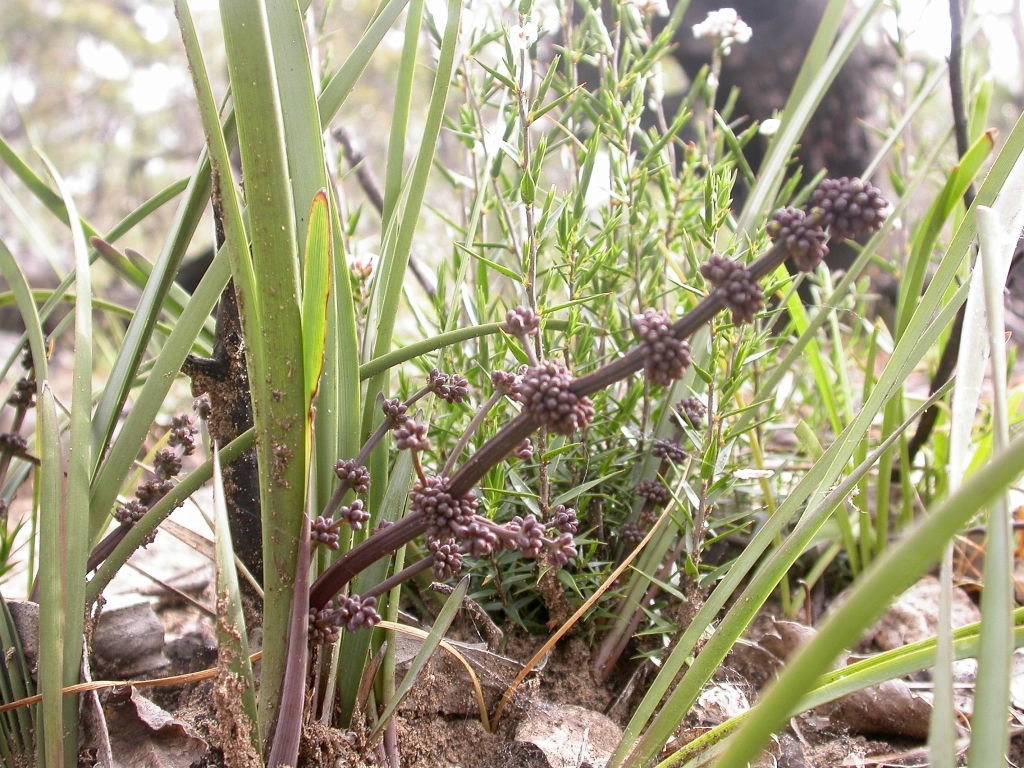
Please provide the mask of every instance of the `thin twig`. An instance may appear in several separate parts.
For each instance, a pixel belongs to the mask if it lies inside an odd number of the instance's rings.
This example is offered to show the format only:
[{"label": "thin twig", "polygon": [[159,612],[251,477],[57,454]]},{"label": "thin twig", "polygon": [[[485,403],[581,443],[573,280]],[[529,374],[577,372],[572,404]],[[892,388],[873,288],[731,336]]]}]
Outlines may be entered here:
[{"label": "thin twig", "polygon": [[[341,147],[349,165],[355,172],[356,179],[367,198],[380,215],[384,212],[384,200],[379,183],[367,164],[365,155],[355,148],[346,129],[339,127],[332,132],[332,136]],[[436,284],[430,276],[428,271],[414,252],[410,252],[408,264],[409,269],[417,280],[431,301],[435,299],[437,291]]]},{"label": "thin twig", "polygon": [[[960,0],[948,0],[951,26],[951,45],[949,61],[949,76],[956,145],[958,157],[964,157],[969,148],[968,126],[964,99],[962,66],[963,60],[962,40],[963,34],[963,11]],[[943,386],[954,372],[960,349],[961,338],[966,309],[965,303],[958,310],[949,336],[930,384],[929,395],[933,394]],[[940,412],[939,406],[935,405],[923,414],[914,435],[908,444],[908,464],[912,464],[919,450],[929,439]],[[970,210],[975,198],[974,185],[970,184],[965,191],[963,198],[965,209]]]}]

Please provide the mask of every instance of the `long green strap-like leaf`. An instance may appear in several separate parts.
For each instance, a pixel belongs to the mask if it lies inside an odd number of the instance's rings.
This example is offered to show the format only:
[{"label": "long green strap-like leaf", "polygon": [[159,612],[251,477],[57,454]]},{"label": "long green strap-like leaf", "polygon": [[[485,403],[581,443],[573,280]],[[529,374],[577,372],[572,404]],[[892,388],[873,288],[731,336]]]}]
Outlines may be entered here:
[{"label": "long green strap-like leaf", "polygon": [[334,244],[328,198],[325,190],[321,190],[315,196],[309,213],[303,271],[304,275],[302,318],[303,350],[307,409],[315,397],[324,365],[324,357]]},{"label": "long green strap-like leaf", "polygon": [[6,280],[11,289],[27,330],[37,381],[44,381],[48,379],[45,341],[37,308],[27,281],[16,261],[2,240],[0,238],[0,272]]},{"label": "long green strap-like leaf", "polygon": [[[1013,613],[1014,601],[1013,546],[1009,496],[1003,493],[994,498],[989,506],[984,571],[984,587],[981,603],[982,616],[980,646],[968,762],[976,768],[1003,768],[1008,747],[1009,732],[1008,713],[1013,665]],[[996,210],[979,205],[977,213],[980,254],[979,258],[984,285],[993,389],[993,439],[995,451],[1005,451],[1009,440],[1009,420],[1006,391],[1007,368],[1005,343],[1004,290],[1006,276],[1001,267],[1010,262],[1020,232],[1007,233]]]},{"label": "long green strap-like leaf", "polygon": [[[88,257],[88,248],[74,202],[62,179],[48,159],[43,158],[60,191],[69,214],[75,259],[76,289],[70,435],[67,468],[67,491],[65,528],[67,537],[63,554],[66,580],[64,599],[65,620],[64,655],[64,686],[79,683],[79,670],[81,665],[85,606],[85,573],[89,550],[90,511],[89,495],[92,466],[91,420],[92,400],[92,325],[91,274]],[[77,765],[78,723],[78,696],[68,696],[64,702],[65,734],[64,754],[65,765],[71,768]]]},{"label": "long green strap-like leaf", "polygon": [[40,513],[39,518],[40,550],[49,554],[42,560],[38,576],[40,607],[39,688],[42,698],[37,739],[39,765],[48,768],[65,768],[63,739],[64,723],[64,708],[62,700],[64,680],[65,596],[67,573],[62,556],[66,545],[66,532],[64,517],[66,495],[65,466],[61,449],[55,402],[48,381],[41,384],[37,412],[37,441],[41,462],[38,477]]},{"label": "long green strap-like leaf", "polygon": [[246,346],[262,344],[262,359],[254,355],[247,356],[253,403],[260,482],[265,568],[264,601],[264,654],[261,674],[260,719],[261,733],[270,734],[276,719],[285,667],[289,620],[303,511],[306,499],[307,459],[303,419],[308,418],[305,407],[298,255],[293,200],[277,76],[265,9],[260,0],[221,0],[221,16],[237,126],[248,209],[253,270],[256,276],[259,341],[248,334],[254,329],[244,318],[253,307],[241,307]]},{"label": "long green strap-like leaf", "polygon": [[726,768],[741,768],[754,759],[773,731],[782,726],[803,695],[843,649],[851,646],[894,597],[909,587],[939,558],[946,543],[986,504],[1003,492],[1024,470],[1024,436],[1012,443],[983,469],[966,482],[963,487],[924,518],[897,544],[889,548],[865,573],[839,611],[827,620],[814,640],[789,661],[782,675],[751,712],[750,717],[734,738],[728,749],[716,765]]}]

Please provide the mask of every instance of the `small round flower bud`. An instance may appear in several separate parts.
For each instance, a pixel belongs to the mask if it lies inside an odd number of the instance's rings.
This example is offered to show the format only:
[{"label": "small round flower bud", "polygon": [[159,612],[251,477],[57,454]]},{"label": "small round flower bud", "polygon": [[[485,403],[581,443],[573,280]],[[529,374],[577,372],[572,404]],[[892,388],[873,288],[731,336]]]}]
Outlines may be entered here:
[{"label": "small round flower bud", "polygon": [[679,415],[695,429],[701,429],[703,425],[703,419],[706,413],[706,409],[702,402],[696,397],[688,397],[680,401],[676,406],[676,410]]},{"label": "small round flower bud", "polygon": [[676,464],[682,463],[689,455],[685,449],[678,443],[674,441],[658,439],[654,441],[651,451],[652,455],[658,458],[664,458]]},{"label": "small round flower bud", "polygon": [[310,531],[310,537],[311,541],[317,544],[323,544],[333,551],[336,551],[339,547],[340,538],[335,528],[332,520],[321,516],[312,521]]},{"label": "small round flower bud", "polygon": [[862,179],[844,177],[837,179],[824,179],[812,194],[809,203],[812,214],[817,214],[833,240],[854,239],[862,234],[875,232],[880,229],[889,212],[889,206],[879,189]]},{"label": "small round flower bud", "polygon": [[411,419],[407,419],[404,423],[395,429],[393,433],[396,447],[400,450],[427,451],[431,447],[427,436],[427,424],[419,423]]},{"label": "small round flower bud", "polygon": [[636,489],[637,495],[648,500],[656,505],[663,506],[669,502],[671,497],[667,488],[659,480],[642,480]]},{"label": "small round flower bud", "polygon": [[312,643],[325,645],[334,643],[338,640],[340,633],[340,626],[338,614],[336,609],[326,607],[320,610],[310,609],[309,614],[309,624],[308,633],[309,639]]},{"label": "small round flower bud", "polygon": [[727,308],[731,310],[734,324],[750,323],[764,306],[762,290],[744,266],[725,257],[713,255],[700,269],[701,273],[722,297]]},{"label": "small round flower bud", "polygon": [[577,533],[579,526],[579,522],[577,516],[577,511],[573,508],[568,508],[563,505],[558,505],[554,511],[554,516],[551,525],[562,533],[566,533],[573,535]]},{"label": "small round flower bud", "polygon": [[354,459],[348,460],[339,460],[336,464],[334,470],[336,475],[343,484],[345,484],[357,494],[364,494],[368,492],[370,485],[370,477],[369,472],[365,466],[357,465]]},{"label": "small round flower bud", "polygon": [[806,223],[807,215],[805,211],[793,208],[784,208],[774,212],[771,219],[767,225],[766,230],[773,242],[781,244],[785,248],[798,270],[802,272],[810,272],[817,268],[828,253],[826,242],[828,237],[823,227],[819,225],[810,226]]},{"label": "small round flower bud", "polygon": [[675,338],[672,332],[672,324],[668,315],[654,310],[647,310],[643,315],[633,316],[632,327],[636,336],[643,344],[645,375],[652,384],[663,386],[670,386],[672,382],[682,377],[686,367],[690,364],[690,347],[686,342]]},{"label": "small round flower bud", "polygon": [[640,528],[646,531],[657,522],[659,515],[654,510],[643,510],[638,517]]},{"label": "small round flower bud", "polygon": [[210,399],[207,395],[203,395],[193,400],[193,410],[195,410],[199,419],[206,421],[209,419],[212,413],[212,404]]},{"label": "small round flower bud", "polygon": [[569,390],[573,380],[571,373],[558,361],[549,361],[527,370],[519,385],[518,390],[524,410],[538,422],[545,425],[554,433],[567,436],[579,429],[586,428],[594,417],[594,410],[589,398],[579,397]]},{"label": "small round flower bud", "polygon": [[520,308],[509,310],[506,316],[506,322],[503,329],[510,334],[521,337],[534,335],[540,327],[540,318],[531,308],[525,307]]},{"label": "small round flower bud", "polygon": [[515,449],[513,449],[512,454],[515,458],[522,460],[527,461],[533,458],[534,450],[531,440],[527,438],[517,445]]},{"label": "small round flower bud", "polygon": [[364,508],[363,501],[358,499],[353,501],[351,505],[341,507],[337,513],[339,521],[343,521],[349,525],[353,530],[358,531],[362,529],[362,525],[370,519],[370,514]]}]

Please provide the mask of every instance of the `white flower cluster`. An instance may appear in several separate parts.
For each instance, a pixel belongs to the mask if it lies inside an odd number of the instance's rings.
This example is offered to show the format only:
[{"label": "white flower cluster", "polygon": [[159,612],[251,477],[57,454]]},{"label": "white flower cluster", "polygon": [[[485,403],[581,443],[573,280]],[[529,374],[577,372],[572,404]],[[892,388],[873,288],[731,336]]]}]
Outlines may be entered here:
[{"label": "white flower cluster", "polygon": [[670,12],[668,5],[667,0],[628,0],[628,3],[637,9],[642,15],[650,17],[659,16],[661,17],[668,16]]},{"label": "white flower cluster", "polygon": [[750,40],[752,33],[750,26],[743,22],[734,8],[723,8],[716,11],[709,12],[707,18],[702,22],[693,26],[693,33],[695,38],[700,39],[706,38],[715,41],[721,49],[723,55],[729,55],[733,43],[745,44]]}]

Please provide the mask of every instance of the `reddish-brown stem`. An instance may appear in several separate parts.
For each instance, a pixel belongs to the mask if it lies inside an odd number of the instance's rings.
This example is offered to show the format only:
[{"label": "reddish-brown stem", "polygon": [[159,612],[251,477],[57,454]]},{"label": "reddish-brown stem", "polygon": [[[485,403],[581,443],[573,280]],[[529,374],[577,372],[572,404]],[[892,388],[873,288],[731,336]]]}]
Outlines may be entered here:
[{"label": "reddish-brown stem", "polygon": [[[318,578],[311,589],[310,606],[320,609],[357,574],[374,562],[425,533],[426,525],[420,516],[412,515],[374,535],[341,557]],[[530,414],[523,412],[504,427],[463,464],[450,480],[448,492],[457,497],[469,492],[489,471],[512,452],[516,446],[535,431],[540,425]],[[579,396],[585,396],[604,389],[643,368],[643,352],[639,345],[620,358],[573,382],[570,391]],[[726,306],[719,291],[714,291],[673,325],[673,335],[680,339],[688,338]],[[775,245],[747,267],[753,280],[761,280],[782,264],[788,254],[783,246]],[[819,223],[813,213],[806,222],[809,227]]]}]

